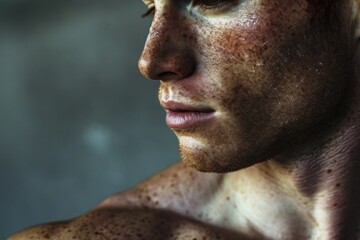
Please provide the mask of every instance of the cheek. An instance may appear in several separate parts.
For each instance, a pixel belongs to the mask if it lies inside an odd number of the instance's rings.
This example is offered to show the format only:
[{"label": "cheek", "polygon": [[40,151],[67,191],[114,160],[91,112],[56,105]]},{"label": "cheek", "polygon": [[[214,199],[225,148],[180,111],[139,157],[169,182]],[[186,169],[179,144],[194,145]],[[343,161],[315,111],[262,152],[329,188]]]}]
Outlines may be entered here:
[{"label": "cheek", "polygon": [[[297,5],[292,3],[291,7],[277,6],[274,3],[262,6],[259,2],[257,7],[242,16],[241,14],[230,21],[217,24],[211,24],[205,22],[197,23],[198,27],[196,31],[197,38],[196,47],[201,69],[204,69],[207,78],[209,79],[221,89],[231,89],[236,87],[236,85],[241,84],[244,90],[253,91],[253,94],[262,94],[275,83],[267,82],[268,75],[272,75],[272,72],[277,70],[270,67],[277,59],[276,52],[285,45],[288,45],[297,38],[296,33],[301,34],[308,18],[306,14],[306,4],[301,4]],[[282,9],[281,13],[277,9]]]},{"label": "cheek", "polygon": [[253,12],[232,21],[216,25],[201,23],[197,30],[197,50],[201,70],[208,84],[214,86],[214,91],[210,94],[223,110],[232,116],[233,121],[242,131],[245,138],[251,141],[261,141],[278,133],[284,128],[303,129],[323,118],[325,114],[331,110],[331,106],[336,104],[342,91],[341,80],[334,71],[339,64],[331,62],[331,58],[338,58],[334,56],[335,50],[323,43],[324,36],[318,36],[317,32],[310,23],[311,18],[306,1],[280,1],[278,6],[272,1],[271,7],[261,6]]},{"label": "cheek", "polygon": [[264,129],[269,118],[268,114],[271,104],[271,91],[273,82],[268,79],[269,74],[267,66],[271,59],[271,53],[275,46],[276,39],[273,36],[269,37],[263,29],[267,29],[267,26],[254,25],[250,28],[245,28],[237,23],[232,26],[225,26],[211,32],[211,38],[202,37],[203,48],[201,53],[203,68],[205,71],[206,79],[210,80],[216,87],[215,101],[220,105],[221,111],[225,112],[231,116],[232,120],[229,126],[235,125],[241,128],[242,134],[240,134],[251,142],[250,138],[260,136],[258,129]]},{"label": "cheek", "polygon": [[308,24],[311,18],[309,14],[310,11],[306,0],[280,0],[276,1],[270,0],[263,0],[245,7],[240,7],[240,10],[232,15],[229,20],[214,20],[213,22],[204,20],[193,22],[197,26],[195,31],[198,39],[197,44],[200,55],[206,58],[221,57],[222,62],[245,61],[256,61],[261,65],[260,58],[266,58],[266,55],[271,55],[279,47],[304,29]]},{"label": "cheek", "polygon": [[[206,77],[210,81],[217,86],[216,90],[217,102],[234,117],[241,128],[245,137],[256,141],[262,137],[270,136],[278,133],[282,128],[292,126],[297,129],[302,129],[324,117],[326,113],[337,100],[342,88],[341,83],[333,72],[337,63],[331,63],[332,49],[311,37],[316,36],[316,29],[311,29],[310,18],[306,10],[307,5],[303,4],[295,8],[288,7],[286,11],[277,15],[269,10],[265,13],[261,12],[263,18],[246,27],[238,23],[229,23],[218,27],[214,30],[203,30],[200,39],[201,45],[199,51]],[[204,29],[213,29],[209,26],[204,25]],[[256,16],[249,15],[246,17],[255,18]]]}]

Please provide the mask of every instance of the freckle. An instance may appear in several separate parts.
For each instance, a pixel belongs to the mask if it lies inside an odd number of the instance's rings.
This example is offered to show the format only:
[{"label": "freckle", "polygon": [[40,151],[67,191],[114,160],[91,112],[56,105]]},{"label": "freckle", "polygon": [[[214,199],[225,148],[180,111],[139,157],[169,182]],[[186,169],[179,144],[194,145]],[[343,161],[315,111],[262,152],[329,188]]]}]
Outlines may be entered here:
[{"label": "freckle", "polygon": [[228,195],[226,198],[227,201],[230,201],[230,197]]},{"label": "freckle", "polygon": [[327,172],[328,174],[332,173],[333,170],[332,169],[328,169]]},{"label": "freckle", "polygon": [[338,183],[337,182],[336,187],[340,187],[341,185],[342,184]]}]

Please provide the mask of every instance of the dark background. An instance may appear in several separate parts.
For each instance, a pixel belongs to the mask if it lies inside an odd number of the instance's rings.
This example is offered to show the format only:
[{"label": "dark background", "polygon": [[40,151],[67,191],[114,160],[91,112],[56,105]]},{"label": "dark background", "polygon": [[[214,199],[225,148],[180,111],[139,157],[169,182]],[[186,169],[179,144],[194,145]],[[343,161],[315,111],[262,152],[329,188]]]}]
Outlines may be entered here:
[{"label": "dark background", "polygon": [[59,1],[41,0],[0,0],[0,195],[0,240],[4,238],[15,231],[39,223],[71,218],[85,212],[110,195],[133,186],[179,159],[176,138],[166,126],[164,112],[159,106],[157,98],[158,82],[147,80],[140,75],[137,68],[137,62],[143,46],[151,19],[143,19],[139,16],[147,10],[140,0],[123,1],[117,0],[63,0]]}]

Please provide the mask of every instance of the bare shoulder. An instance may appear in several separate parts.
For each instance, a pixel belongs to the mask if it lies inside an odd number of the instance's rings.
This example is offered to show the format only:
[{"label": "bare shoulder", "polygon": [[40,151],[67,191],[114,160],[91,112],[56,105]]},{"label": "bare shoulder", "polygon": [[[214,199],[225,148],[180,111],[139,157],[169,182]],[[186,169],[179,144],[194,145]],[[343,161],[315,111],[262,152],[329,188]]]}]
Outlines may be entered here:
[{"label": "bare shoulder", "polygon": [[50,223],[42,225],[37,226],[23,230],[7,238],[7,240],[35,240],[51,239],[51,238],[57,230],[63,227],[63,226],[67,226],[67,222],[58,222],[56,223]]},{"label": "bare shoulder", "polygon": [[116,209],[106,208],[93,211],[71,221],[44,225],[23,231],[9,238],[8,240],[43,240],[47,239],[60,240],[76,239],[77,240],[86,240],[90,239],[95,240],[111,239],[126,240],[138,240],[145,239],[162,240],[167,239],[171,240],[192,239],[239,239],[239,235],[214,227],[207,226],[199,222],[179,216],[171,212],[148,209]]},{"label": "bare shoulder", "polygon": [[164,209],[180,213],[186,215],[195,209],[198,205],[203,205],[204,201],[210,200],[212,196],[217,190],[221,184],[223,176],[219,174],[209,173],[202,173],[186,166],[183,163],[179,162],[161,172],[144,182],[129,190],[110,197],[101,203],[98,207],[144,207],[154,209]]},{"label": "bare shoulder", "polygon": [[221,175],[200,173],[183,165],[182,163],[178,163],[131,189],[113,196],[104,201],[92,211],[77,218],[69,221],[43,225],[28,229],[12,236],[8,240],[52,239],[56,240],[69,239],[120,239],[155,239],[244,239],[229,231],[209,224],[197,217],[199,213],[197,209],[214,193],[221,181]]}]

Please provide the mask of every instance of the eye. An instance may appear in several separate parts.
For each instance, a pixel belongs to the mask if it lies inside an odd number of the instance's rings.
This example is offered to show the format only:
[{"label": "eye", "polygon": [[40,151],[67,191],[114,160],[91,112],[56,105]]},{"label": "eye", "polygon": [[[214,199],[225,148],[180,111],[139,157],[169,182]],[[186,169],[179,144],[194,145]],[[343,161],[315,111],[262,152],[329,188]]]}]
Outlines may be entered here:
[{"label": "eye", "polygon": [[212,8],[220,6],[225,2],[227,1],[221,0],[194,0],[193,3],[193,5],[195,5],[199,6],[203,8]]},{"label": "eye", "polygon": [[192,7],[196,8],[201,12],[209,13],[211,14],[215,14],[223,12],[229,10],[236,5],[239,1],[240,0],[193,0],[191,4],[193,6]]}]

